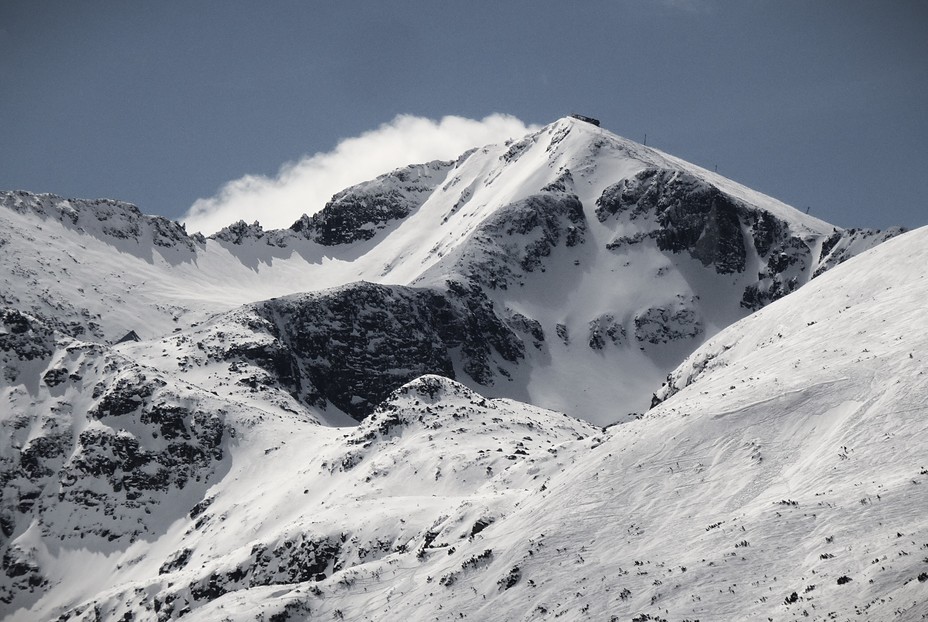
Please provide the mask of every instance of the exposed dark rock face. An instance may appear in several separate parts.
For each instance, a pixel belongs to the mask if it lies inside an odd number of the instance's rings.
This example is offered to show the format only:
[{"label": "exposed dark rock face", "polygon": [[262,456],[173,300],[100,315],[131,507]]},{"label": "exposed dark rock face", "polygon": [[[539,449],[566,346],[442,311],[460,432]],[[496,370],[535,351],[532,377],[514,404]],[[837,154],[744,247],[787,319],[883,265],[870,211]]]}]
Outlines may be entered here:
[{"label": "exposed dark rock face", "polygon": [[[54,338],[53,331],[40,321],[14,309],[0,309],[0,351],[6,356],[10,356],[22,361],[27,361],[49,357],[52,353],[54,346]],[[10,382],[15,380],[15,366],[4,366],[5,375],[14,374],[12,378],[5,378]]]},{"label": "exposed dark rock face", "polygon": [[519,313],[512,313],[507,320],[509,324],[514,330],[532,337],[534,348],[541,349],[545,338],[544,330],[539,322],[524,315]]},{"label": "exposed dark rock face", "polygon": [[[660,250],[674,254],[685,253],[723,275],[745,273],[749,257],[756,256],[760,264],[756,280],[745,285],[741,306],[753,311],[793,291],[812,276],[818,274],[860,251],[853,245],[862,237],[879,236],[879,242],[898,234],[900,230],[889,230],[885,233],[868,231],[837,231],[823,243],[817,258],[813,253],[818,237],[794,232],[789,225],[769,212],[749,206],[690,174],[670,169],[650,168],[606,188],[597,202],[596,216],[600,222],[615,220],[633,225],[639,231],[617,237],[607,244],[607,248],[618,251],[653,240]],[[868,241],[860,247],[872,247],[876,242]]]},{"label": "exposed dark rock face", "polygon": [[[274,326],[275,336],[293,359],[293,369],[298,369],[301,380],[298,385],[295,378],[290,390],[307,403],[322,406],[329,402],[358,419],[363,418],[395,388],[423,374],[433,373],[454,378],[453,351],[459,351],[464,372],[479,384],[491,384],[496,374],[494,357],[513,363],[524,356],[524,345],[511,326],[497,315],[491,303],[478,288],[452,283],[446,291],[428,288],[415,288],[359,283],[325,292],[278,299],[256,304],[253,309]],[[280,360],[238,352],[264,369],[286,366]]]},{"label": "exposed dark rock face", "polygon": [[[163,622],[184,618],[195,607],[214,600],[228,593],[257,587],[322,581],[326,577],[366,559],[359,553],[368,552],[354,539],[348,543],[345,534],[315,535],[303,532],[287,534],[276,541],[254,543],[249,554],[243,559],[215,568],[192,581],[185,575],[182,581],[167,580],[166,588],[156,594],[140,589],[124,594],[123,606],[130,606],[132,610],[148,612],[146,618]],[[194,553],[191,549],[185,548],[174,552],[159,568],[159,575],[169,575],[187,567]],[[310,609],[305,603],[288,603],[284,608],[285,613],[272,615],[269,620],[307,619]],[[83,615],[92,605],[84,604],[64,613],[60,619],[64,620]],[[379,542],[374,544],[381,554],[392,551],[390,543]],[[294,617],[288,616],[287,611],[293,612]],[[312,586],[309,591],[320,589]]]},{"label": "exposed dark rock face", "polygon": [[534,195],[506,206],[482,223],[457,253],[456,258],[460,272],[472,280],[491,289],[507,289],[524,277],[524,273],[544,272],[544,261],[557,246],[574,247],[584,242],[587,226],[582,205],[576,195],[563,192],[548,192]]},{"label": "exposed dark rock face", "polygon": [[159,216],[150,216],[142,214],[137,207],[131,204],[110,199],[68,199],[52,194],[37,194],[21,191],[0,192],[0,205],[24,214],[31,212],[45,218],[52,218],[86,233],[116,240],[143,242],[148,231],[154,244],[164,248],[174,247],[193,252],[199,239],[188,235],[183,225]]},{"label": "exposed dark rock face", "polygon": [[862,249],[870,248],[906,231],[904,228],[894,227],[884,230],[852,229],[835,232],[823,241],[819,252],[818,265],[812,277],[814,277],[860,253]]},{"label": "exposed dark rock face", "polygon": [[193,551],[189,548],[185,548],[177,551],[168,558],[161,566],[158,573],[160,575],[169,573],[184,568],[187,564]]},{"label": "exposed dark rock face", "polygon": [[391,222],[405,218],[422,204],[444,179],[454,162],[435,161],[425,164],[407,166],[337,193],[321,211],[310,217],[304,216],[290,227],[291,231],[325,246],[330,246],[371,239]]},{"label": "exposed dark rock face", "polygon": [[238,221],[225,227],[209,238],[226,242],[236,245],[241,245],[247,240],[256,240],[264,237],[264,229],[257,220],[250,225],[243,220]]},{"label": "exposed dark rock face", "polygon": [[[186,606],[193,602],[209,602],[231,591],[261,586],[287,584],[322,580],[330,573],[342,570],[339,558],[343,544],[341,539],[336,537],[313,537],[307,534],[298,534],[292,539],[273,544],[254,544],[248,558],[234,567],[214,572],[158,599],[153,604],[153,609],[158,612],[158,620],[168,620],[183,616],[184,610],[177,607],[182,603]],[[163,567],[170,573],[176,561],[169,560]]]},{"label": "exposed dark rock face", "polygon": [[701,319],[695,309],[694,301],[688,301],[678,296],[677,301],[673,304],[662,307],[653,307],[645,310],[636,315],[634,319],[636,340],[640,343],[648,343],[654,345],[685,339],[691,339],[701,334],[704,329]]},{"label": "exposed dark rock face", "polygon": [[542,192],[549,193],[556,192],[573,194],[575,191],[574,180],[571,171],[565,168],[561,174],[551,183],[542,188]]},{"label": "exposed dark rock face", "polygon": [[0,601],[10,603],[16,594],[27,594],[47,584],[34,553],[11,541],[34,522],[43,534],[56,534],[62,540],[95,538],[127,544],[149,530],[148,515],[171,510],[165,499],[195,482],[204,486],[224,457],[223,443],[227,433],[223,410],[215,404],[203,405],[203,395],[175,390],[155,372],[112,355],[105,346],[73,341],[55,333],[41,321],[15,312],[4,312],[0,343],[6,347],[0,353],[5,369],[13,369],[25,360],[29,366],[65,350],[65,364],[49,368],[40,376],[52,393],[86,382],[95,387],[85,417],[70,400],[52,398],[47,408],[0,419],[0,432],[9,441],[0,458],[0,550],[3,572],[7,575]]},{"label": "exposed dark rock face", "polygon": [[808,243],[790,233],[782,223],[778,223],[768,213],[754,212],[748,214],[745,220],[752,230],[760,232],[760,237],[754,240],[760,259],[766,261],[760,268],[757,282],[747,286],[742,297],[741,306],[751,310],[756,310],[793,291],[801,285],[813,263],[813,257]]},{"label": "exposed dark rock face", "polygon": [[149,222],[151,227],[153,243],[158,246],[169,248],[181,245],[192,251],[196,242],[203,243],[202,237],[188,236],[184,225],[174,221],[158,216],[148,216]]},{"label": "exposed dark rock face", "polygon": [[[19,471],[33,484],[38,476],[57,476],[58,492],[56,501],[72,504],[108,518],[93,526],[85,526],[84,535],[96,534],[111,540],[137,534],[143,527],[129,518],[160,502],[171,489],[183,489],[190,481],[203,481],[223,457],[222,441],[226,431],[221,411],[197,407],[166,389],[163,381],[147,376],[136,369],[130,369],[103,393],[96,407],[87,414],[107,424],[101,427],[90,427],[80,432],[75,443],[70,432],[32,439],[19,455]],[[128,429],[140,429],[145,432],[133,434]],[[19,511],[31,509],[20,506]]]},{"label": "exposed dark rock face", "polygon": [[19,546],[11,546],[4,551],[0,567],[6,576],[8,580],[0,591],[0,602],[9,604],[17,595],[27,593],[32,594],[48,585],[48,581],[42,574],[37,559],[37,552],[34,547],[26,548]]},{"label": "exposed dark rock face", "polygon": [[619,236],[615,238],[606,245],[606,248],[610,250],[614,250],[636,245],[651,239],[657,239],[659,232],[655,230],[656,231],[640,232],[636,233],[630,236]]},{"label": "exposed dark rock face", "polygon": [[[22,447],[20,454],[20,467],[28,479],[33,480],[51,476],[55,473],[55,466],[61,463],[66,451],[69,447],[71,439],[65,434],[61,433],[57,434],[52,433],[46,436],[35,437]],[[25,504],[21,503],[20,508],[25,509]]]},{"label": "exposed dark rock face", "polygon": [[517,141],[508,141],[509,148],[504,154],[499,157],[499,160],[507,163],[511,163],[516,161],[535,143],[538,138],[538,134],[533,134]]},{"label": "exposed dark rock face", "polygon": [[42,375],[42,381],[47,385],[51,387],[56,387],[68,379],[68,369],[60,367],[56,369],[50,369]]},{"label": "exposed dark rock face", "polygon": [[597,350],[601,350],[606,346],[607,342],[618,346],[623,345],[626,341],[626,330],[615,318],[612,314],[604,314],[590,321],[589,326],[588,344],[591,349]]},{"label": "exposed dark rock face", "polygon": [[720,275],[743,271],[745,267],[745,246],[741,230],[740,214],[746,209],[716,188],[688,174],[677,171],[661,169],[648,169],[632,177],[607,188],[597,202],[596,216],[602,223],[612,216],[621,215],[633,220],[643,217],[654,217],[660,226],[656,235],[656,243],[661,250],[677,253],[686,251],[707,266],[713,265]]},{"label": "exposed dark rock face", "polygon": [[293,233],[289,230],[281,229],[265,230],[258,221],[248,224],[244,220],[240,220],[225,227],[209,237],[215,240],[238,246],[261,241],[266,245],[284,248],[292,241]]},{"label": "exposed dark rock face", "polygon": [[759,283],[748,285],[745,289],[741,302],[742,307],[752,310],[757,310],[797,289],[799,285],[798,279],[794,277],[784,281],[776,279],[768,279],[767,283]]},{"label": "exposed dark rock face", "polygon": [[150,378],[142,372],[130,370],[120,377],[101,394],[101,398],[94,407],[87,414],[93,417],[98,418],[127,415],[135,412],[141,408],[144,402],[150,398],[154,391],[164,386],[165,382],[158,378]]}]

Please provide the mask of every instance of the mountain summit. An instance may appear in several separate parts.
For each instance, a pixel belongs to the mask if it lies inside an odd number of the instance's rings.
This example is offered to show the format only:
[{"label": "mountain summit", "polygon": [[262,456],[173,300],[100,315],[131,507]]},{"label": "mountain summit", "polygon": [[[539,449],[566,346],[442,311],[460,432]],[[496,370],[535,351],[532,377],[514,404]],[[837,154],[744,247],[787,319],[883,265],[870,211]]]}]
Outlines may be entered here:
[{"label": "mountain summit", "polygon": [[[395,387],[424,373],[440,373],[492,396],[515,398],[603,424],[622,421],[649,408],[653,390],[688,353],[722,328],[790,292],[832,266],[898,233],[839,229],[720,176],[568,116],[516,141],[467,151],[456,160],[407,166],[337,193],[323,209],[283,231],[238,222],[206,239],[162,218],[144,216],[133,206],[113,201],[80,201],[20,192],[3,194],[3,301],[67,334],[99,343],[112,343],[134,330],[143,342],[120,348],[137,360],[174,374],[195,359],[205,366],[211,334],[247,330],[251,341],[269,341],[275,354],[250,361],[298,407],[361,420]],[[217,370],[202,381],[221,394],[240,380]]]},{"label": "mountain summit", "polygon": [[[886,576],[860,569],[872,555],[909,554],[924,535],[903,490],[920,453],[897,448],[885,460],[867,436],[888,425],[884,412],[913,413],[921,390],[906,337],[919,287],[916,266],[923,233],[883,232],[839,229],[723,177],[575,118],[563,118],[519,140],[470,150],[456,159],[409,165],[337,193],[322,209],[279,231],[239,221],[208,238],[119,201],[66,199],[20,191],[0,193],[0,479],[0,610],[14,619],[387,619],[416,610],[424,618],[491,609],[506,619],[582,613],[602,605],[640,619],[753,617],[819,597],[842,614],[865,604],[830,585],[809,596],[819,580],[903,580],[916,567],[898,560]],[[892,523],[913,544],[892,548],[855,521],[847,496],[882,464],[893,474],[860,494],[893,499]],[[824,538],[869,538],[861,549],[818,546],[803,535],[811,527]],[[907,414],[892,431],[906,448],[918,424]],[[803,561],[764,535],[802,541]],[[897,373],[916,391],[863,389],[888,384]],[[842,562],[826,569],[806,562],[820,550]],[[882,326],[857,344],[852,334],[879,320]],[[808,477],[806,467],[840,475]],[[678,532],[695,548],[678,548]]]}]

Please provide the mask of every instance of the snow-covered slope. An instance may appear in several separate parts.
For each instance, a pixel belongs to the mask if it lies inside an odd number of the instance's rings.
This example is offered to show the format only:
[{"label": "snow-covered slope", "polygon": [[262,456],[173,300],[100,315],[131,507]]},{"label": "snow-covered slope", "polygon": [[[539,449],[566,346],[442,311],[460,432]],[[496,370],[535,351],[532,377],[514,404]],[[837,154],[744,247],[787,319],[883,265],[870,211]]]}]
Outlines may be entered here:
[{"label": "snow-covered slope", "polygon": [[321,210],[280,231],[237,222],[209,238],[115,200],[82,201],[22,192],[0,192],[0,613],[11,619],[373,619],[458,617],[541,619],[558,615],[652,619],[732,619],[829,615],[910,615],[925,603],[913,591],[928,580],[918,566],[927,537],[917,509],[927,461],[918,442],[925,394],[919,312],[926,293],[924,229],[880,244],[900,233],[838,229],[705,170],[574,119],[562,119],[521,140],[469,151],[454,161],[410,165],[340,192]]},{"label": "snow-covered slope", "polygon": [[[389,286],[380,299],[406,300],[400,286],[415,286],[421,299],[475,310],[485,319],[469,331],[493,334],[489,349],[471,340],[427,338],[431,355],[410,360],[405,373],[357,359],[358,349],[344,359],[347,367],[370,370],[352,407],[318,387],[308,393],[359,419],[392,389],[424,372],[446,374],[490,396],[509,397],[573,413],[600,424],[625,420],[649,407],[652,388],[692,350],[723,327],[804,284],[816,274],[898,233],[838,229],[710,172],[575,119],[564,118],[518,141],[471,150],[454,161],[407,166],[339,193],[321,212],[301,219],[288,230],[267,231],[240,221],[207,240],[161,218],[143,216],[134,206],[112,201],[85,202],[19,192],[1,194],[2,302],[80,339],[112,343],[132,331],[153,348],[133,350],[140,363],[159,365],[166,337],[209,323],[214,333],[236,333],[237,306],[308,292],[312,310],[335,303],[343,320],[365,313],[367,282]],[[269,314],[284,328],[310,311],[292,300]],[[281,357],[292,357],[289,368],[305,368],[305,353],[282,333]],[[339,328],[315,325],[319,343],[333,340]],[[382,343],[393,345],[407,333],[392,333],[388,322]],[[377,380],[390,372],[397,379],[391,387]],[[424,332],[442,333],[434,321]]]},{"label": "snow-covered slope", "polygon": [[[487,530],[478,547],[504,552],[486,574],[470,583],[491,597],[493,579],[518,566],[519,584],[476,611],[466,589],[441,592],[442,611],[480,616],[502,611],[501,619],[553,618],[564,613],[570,619],[799,619],[920,620],[928,616],[928,519],[925,515],[928,451],[925,441],[928,410],[928,338],[923,331],[928,290],[928,229],[920,229],[879,247],[726,330],[697,351],[673,375],[664,395],[675,394],[639,421],[611,428],[608,440],[552,480],[545,495],[533,497],[504,523]],[[424,605],[430,614],[439,615],[437,606]]]},{"label": "snow-covered slope", "polygon": [[[283,409],[260,411],[208,393],[199,399],[223,400],[220,451],[201,482],[171,485],[176,502],[169,505],[149,494],[139,497],[140,523],[101,511],[71,517],[88,525],[47,520],[33,509],[17,510],[34,518],[16,521],[4,566],[11,619],[367,620],[498,619],[734,620],[755,619],[923,619],[928,612],[928,520],[925,515],[928,451],[925,445],[928,339],[921,330],[928,287],[928,229],[920,229],[884,243],[719,333],[685,360],[659,394],[665,400],[640,419],[602,431],[569,417],[506,400],[489,400],[448,379],[427,375],[397,390],[358,427],[336,429]],[[139,377],[166,378],[148,370],[107,368],[107,348],[92,346],[102,364],[83,364],[88,349],[74,342],[54,343],[20,338],[20,354],[41,372],[49,367],[67,372],[44,374],[46,387],[22,387],[3,396],[22,404],[78,382],[102,382],[109,409],[95,408],[89,426],[159,444],[146,422],[164,439],[195,438],[196,422],[144,416],[165,395],[140,389]],[[125,461],[79,485],[109,495],[131,470]],[[47,334],[21,317],[5,316],[6,335]],[[70,466],[51,473],[39,500],[66,487]],[[47,426],[30,423],[27,442],[13,440],[20,447],[38,446]],[[146,528],[138,533],[84,528],[115,523]]]},{"label": "snow-covered slope", "polygon": [[[19,619],[100,616],[114,620],[127,613],[143,618],[173,619],[202,608],[226,592],[330,580],[350,584],[363,568],[388,575],[401,559],[417,563],[447,551],[518,505],[527,493],[565,465],[558,451],[600,431],[578,420],[521,404],[488,400],[445,378],[428,375],[398,390],[359,426],[346,431],[294,417],[225,405],[223,418],[227,431],[219,450],[224,468],[209,479],[208,488],[170,483],[171,503],[141,497],[137,507],[162,511],[147,518],[145,534],[105,529],[112,524],[136,526],[119,516],[96,517],[91,511],[70,514],[74,527],[50,524],[42,514],[23,532],[16,531],[4,567],[13,573],[15,582],[3,597],[9,612],[20,606],[31,607],[12,616]],[[112,497],[106,481],[86,475],[82,483]],[[124,462],[116,466],[116,478],[126,482],[130,470]],[[90,576],[81,562],[93,560],[95,572]],[[115,423],[123,413],[110,413],[104,420]],[[94,519],[104,527],[103,531],[91,529]],[[148,403],[136,405],[144,416]],[[84,602],[90,594],[97,603]]]}]

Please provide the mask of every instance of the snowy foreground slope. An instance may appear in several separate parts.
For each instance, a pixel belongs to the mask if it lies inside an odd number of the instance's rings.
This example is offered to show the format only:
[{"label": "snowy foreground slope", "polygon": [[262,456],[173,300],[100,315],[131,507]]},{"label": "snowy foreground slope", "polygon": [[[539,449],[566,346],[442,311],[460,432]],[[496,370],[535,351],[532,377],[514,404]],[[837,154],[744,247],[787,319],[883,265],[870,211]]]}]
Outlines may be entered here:
[{"label": "snowy foreground slope", "polygon": [[[516,402],[487,400],[451,380],[429,375],[400,388],[357,428],[332,428],[279,411],[246,409],[226,399],[222,409],[222,454],[213,456],[199,502],[191,490],[152,514],[92,517],[96,525],[145,526],[145,532],[111,540],[98,529],[62,537],[67,513],[44,515],[17,537],[2,563],[28,586],[31,576],[42,589],[15,593],[9,619],[114,619],[266,620],[309,619],[691,620],[800,619],[918,620],[928,618],[928,452],[925,443],[928,388],[924,303],[928,294],[928,229],[922,228],[884,243],[721,332],[684,361],[661,392],[664,401],[639,420],[601,430],[577,420]],[[123,426],[154,445],[137,420],[119,413],[115,405],[87,429]],[[172,426],[160,418],[160,439],[196,436],[200,423],[183,419]],[[65,367],[91,356],[88,348],[72,343]],[[187,408],[213,406],[187,396]],[[114,449],[109,459],[127,459]]]}]

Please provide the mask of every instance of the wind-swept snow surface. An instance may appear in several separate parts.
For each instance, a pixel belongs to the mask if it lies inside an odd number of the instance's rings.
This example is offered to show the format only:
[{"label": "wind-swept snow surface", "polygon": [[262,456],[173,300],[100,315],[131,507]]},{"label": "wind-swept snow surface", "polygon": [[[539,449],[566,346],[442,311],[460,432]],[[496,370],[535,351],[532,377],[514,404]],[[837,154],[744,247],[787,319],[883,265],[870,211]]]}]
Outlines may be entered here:
[{"label": "wind-swept snow surface", "polygon": [[[925,448],[928,339],[921,330],[927,285],[928,229],[919,229],[855,258],[780,301],[723,331],[683,362],[662,392],[667,399],[641,419],[601,431],[567,417],[513,402],[487,400],[453,381],[429,375],[399,389],[358,427],[347,431],[285,415],[226,407],[225,463],[195,506],[191,498],[170,521],[149,523],[148,533],[109,540],[89,531],[78,541],[37,523],[15,537],[4,566],[43,577],[43,590],[15,592],[12,619],[118,619],[122,617],[205,620],[318,619],[533,619],[741,620],[746,619],[922,619],[927,612],[925,591],[928,520],[924,515],[928,452]],[[100,423],[116,422],[122,415],[110,412]]]},{"label": "wind-swept snow surface", "polygon": [[443,620],[447,619],[562,620],[928,619],[928,475],[925,307],[928,228],[905,234],[838,229],[702,169],[575,120],[562,119],[521,140],[467,152],[455,161],[411,165],[338,193],[324,210],[280,231],[237,222],[208,239],[118,201],[81,201],[21,192],[0,193],[0,615],[9,620]]},{"label": "wind-swept snow surface", "polygon": [[[369,312],[362,283],[420,288],[419,297],[473,310],[483,319],[469,331],[493,334],[489,349],[459,335],[428,339],[431,354],[393,370],[350,356],[343,360],[352,369],[397,377],[391,387],[368,377],[353,406],[323,388],[333,381],[316,365],[307,370],[306,359],[322,360],[281,333],[281,357],[294,359],[284,367],[307,371],[316,404],[328,403],[360,420],[392,389],[424,372],[446,374],[489,396],[513,398],[576,414],[598,425],[624,421],[649,408],[652,390],[691,351],[722,328],[805,284],[815,275],[899,232],[843,231],[710,172],[575,119],[563,118],[517,141],[469,151],[456,160],[407,166],[338,193],[319,213],[301,218],[290,229],[265,231],[258,224],[234,223],[210,238],[188,234],[176,223],[143,215],[133,206],[115,201],[79,201],[22,192],[2,193],[0,301],[82,340],[113,343],[131,332],[157,349],[132,352],[142,362],[161,367],[165,337],[209,322],[216,328],[237,306],[314,291],[342,322]],[[308,312],[305,305],[262,305],[282,328],[293,324]],[[371,340],[371,347],[392,347],[405,332]],[[315,326],[321,340],[337,340],[338,326]],[[441,333],[441,314],[423,328],[430,336]],[[380,297],[395,300],[405,296],[398,290]]]}]

